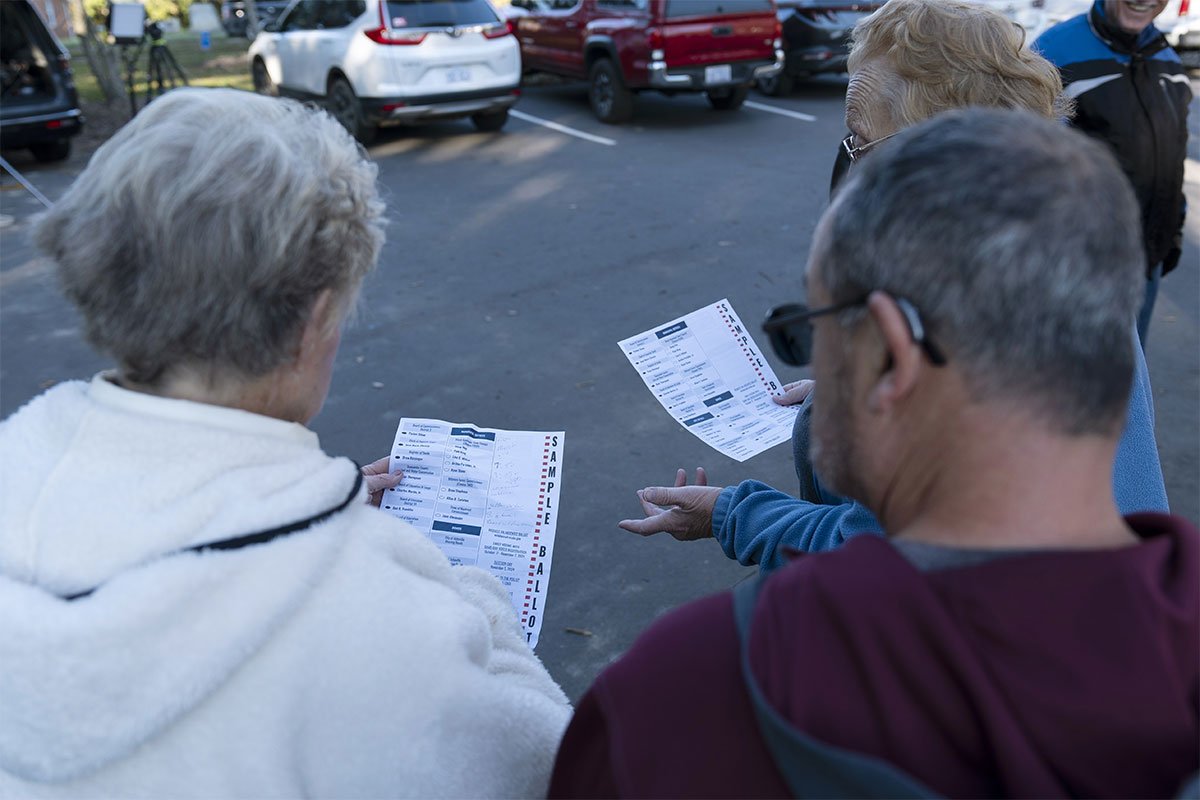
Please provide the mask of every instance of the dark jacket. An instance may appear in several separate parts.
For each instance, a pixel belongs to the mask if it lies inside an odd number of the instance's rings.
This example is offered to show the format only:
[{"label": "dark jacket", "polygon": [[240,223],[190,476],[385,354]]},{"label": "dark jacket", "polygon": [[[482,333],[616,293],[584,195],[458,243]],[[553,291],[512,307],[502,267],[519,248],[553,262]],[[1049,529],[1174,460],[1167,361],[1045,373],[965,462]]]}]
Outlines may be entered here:
[{"label": "dark jacket", "polygon": [[[1147,513],[1126,518],[1143,540],[1139,545],[1110,550],[1054,551],[1007,555],[964,566],[916,565],[886,538],[864,535],[831,552],[804,556],[769,579],[759,596],[750,630],[749,664],[770,705],[795,727],[821,742],[884,760],[942,795],[954,797],[1172,797],[1200,765],[1200,533],[1180,518]],[[580,703],[558,753],[550,797],[782,797],[788,792],[760,736],[744,683],[730,593],[689,604],[658,621],[620,660],[604,671]]]},{"label": "dark jacket", "polygon": [[1186,154],[1188,106],[1192,96],[1189,81],[1176,53],[1170,48],[1161,32],[1151,25],[1135,36],[1118,29],[1103,13],[1103,0],[1097,0],[1089,12],[1065,21],[1043,33],[1032,46],[1059,69],[1066,91],[1078,107],[1072,123],[1082,131],[1110,145],[1132,183],[1141,208],[1148,271],[1162,262],[1165,274],[1177,264],[1181,253],[1184,212],[1183,171]]}]

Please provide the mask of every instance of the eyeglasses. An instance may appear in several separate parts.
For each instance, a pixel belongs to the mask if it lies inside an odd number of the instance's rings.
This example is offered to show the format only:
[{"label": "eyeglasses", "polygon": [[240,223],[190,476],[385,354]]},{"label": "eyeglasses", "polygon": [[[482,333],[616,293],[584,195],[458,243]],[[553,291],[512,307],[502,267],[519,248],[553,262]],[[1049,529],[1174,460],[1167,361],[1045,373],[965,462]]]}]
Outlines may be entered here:
[{"label": "eyeglasses", "polygon": [[855,134],[850,133],[842,140],[841,145],[851,164],[856,162],[872,148],[885,141],[899,134],[900,131],[895,132],[858,146],[854,146]]},{"label": "eyeglasses", "polygon": [[[761,327],[768,335],[774,351],[782,361],[792,366],[805,366],[811,362],[813,339],[812,319],[819,316],[839,313],[849,309],[866,305],[867,297],[811,310],[804,304],[784,304],[771,309]],[[914,341],[920,346],[935,367],[947,364],[945,355],[926,335],[924,326],[917,310],[911,303],[903,298],[894,297],[896,304],[905,317]]]}]

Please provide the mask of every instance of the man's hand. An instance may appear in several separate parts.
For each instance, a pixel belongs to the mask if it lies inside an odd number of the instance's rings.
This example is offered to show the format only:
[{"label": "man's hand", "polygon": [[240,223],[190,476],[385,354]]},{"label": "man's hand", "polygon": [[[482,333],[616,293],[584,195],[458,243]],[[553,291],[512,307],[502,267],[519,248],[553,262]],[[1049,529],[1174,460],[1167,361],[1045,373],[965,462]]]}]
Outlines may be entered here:
[{"label": "man's hand", "polygon": [[386,456],[361,468],[369,492],[368,503],[373,506],[380,507],[383,493],[386,489],[393,488],[399,484],[404,477],[404,473],[400,471],[389,473],[388,468],[390,457]]},{"label": "man's hand", "polygon": [[707,477],[703,468],[697,468],[695,485],[687,486],[687,472],[682,469],[678,469],[674,487],[650,487],[637,492],[647,518],[639,520],[623,520],[618,524],[622,529],[645,536],[665,531],[678,540],[686,541],[712,537],[712,512],[722,488],[707,486]]},{"label": "man's hand", "polygon": [[783,406],[789,406],[801,403],[807,398],[815,385],[815,381],[807,379],[797,381],[787,384],[783,388],[783,394],[772,396],[773,401],[777,404]]}]

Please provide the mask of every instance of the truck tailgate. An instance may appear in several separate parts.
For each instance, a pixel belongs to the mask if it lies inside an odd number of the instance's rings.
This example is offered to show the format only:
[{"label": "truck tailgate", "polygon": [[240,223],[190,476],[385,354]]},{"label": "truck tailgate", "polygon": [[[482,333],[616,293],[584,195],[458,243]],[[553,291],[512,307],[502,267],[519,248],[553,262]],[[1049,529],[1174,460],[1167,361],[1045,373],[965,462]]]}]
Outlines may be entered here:
[{"label": "truck tailgate", "polygon": [[[765,10],[757,10],[760,4],[754,0],[729,0],[719,5],[710,1],[666,0],[667,15],[662,21],[662,37],[666,63],[672,67],[685,67],[753,60],[774,60],[774,45],[778,23],[773,4],[761,3]],[[732,9],[738,13],[710,13]],[[711,12],[692,15],[690,11]]]}]

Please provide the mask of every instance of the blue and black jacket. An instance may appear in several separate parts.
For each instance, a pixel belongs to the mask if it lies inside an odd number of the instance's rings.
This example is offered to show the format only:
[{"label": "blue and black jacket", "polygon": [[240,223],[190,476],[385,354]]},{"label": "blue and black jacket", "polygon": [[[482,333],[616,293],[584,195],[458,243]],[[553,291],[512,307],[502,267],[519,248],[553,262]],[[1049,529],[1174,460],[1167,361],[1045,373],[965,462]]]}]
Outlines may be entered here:
[{"label": "blue and black jacket", "polygon": [[1159,30],[1151,25],[1136,35],[1124,32],[1104,15],[1104,0],[1096,0],[1091,10],[1045,31],[1032,46],[1059,69],[1066,93],[1077,103],[1073,126],[1111,146],[1133,186],[1141,208],[1148,271],[1161,263],[1165,274],[1177,265],[1181,251],[1184,213],[1183,172],[1187,140],[1187,114],[1192,92],[1182,64]]}]

